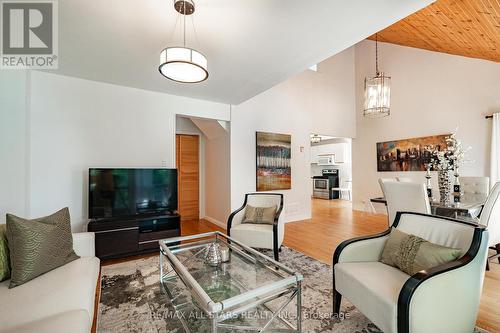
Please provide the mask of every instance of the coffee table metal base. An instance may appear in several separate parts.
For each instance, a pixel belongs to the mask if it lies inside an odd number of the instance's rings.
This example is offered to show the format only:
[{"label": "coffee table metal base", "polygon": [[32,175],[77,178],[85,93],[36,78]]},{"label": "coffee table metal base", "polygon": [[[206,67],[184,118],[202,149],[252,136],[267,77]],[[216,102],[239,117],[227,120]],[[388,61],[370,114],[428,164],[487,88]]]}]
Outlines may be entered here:
[{"label": "coffee table metal base", "polygon": [[[189,290],[184,271],[178,272],[162,250],[160,254],[160,278],[161,286],[175,312],[175,317],[179,319],[186,332],[236,332],[240,331],[249,332],[302,332],[301,289],[302,276],[293,284],[280,288],[270,289],[268,293],[256,297],[252,296],[252,289],[246,288],[245,284],[232,276],[231,283],[237,285],[248,297],[234,306],[218,311],[210,312],[197,305],[204,301],[196,298],[196,293]],[[177,246],[176,249],[189,250],[194,254],[187,258],[181,263],[186,266],[192,258],[203,256],[210,241],[203,240]],[[295,300],[296,304],[294,326],[286,317],[291,316],[285,309]],[[236,244],[227,243],[233,251],[241,251],[235,247]],[[280,267],[276,266],[271,268],[279,272]]]}]

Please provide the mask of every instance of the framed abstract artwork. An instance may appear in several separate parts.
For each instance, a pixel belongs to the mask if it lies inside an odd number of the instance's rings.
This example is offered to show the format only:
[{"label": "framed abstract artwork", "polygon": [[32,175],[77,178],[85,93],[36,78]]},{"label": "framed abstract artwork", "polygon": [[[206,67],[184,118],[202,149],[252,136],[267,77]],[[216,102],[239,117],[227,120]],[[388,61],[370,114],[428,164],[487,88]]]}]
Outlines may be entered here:
[{"label": "framed abstract artwork", "polygon": [[291,189],[291,135],[285,134],[270,133],[264,132],[256,132],[256,187],[257,191],[265,191]]},{"label": "framed abstract artwork", "polygon": [[431,146],[438,150],[444,150],[446,147],[446,139],[451,134],[447,134],[443,135],[439,135],[422,137],[399,140],[383,142],[377,143],[377,171],[426,171],[426,164],[430,162],[431,153],[424,148]]}]

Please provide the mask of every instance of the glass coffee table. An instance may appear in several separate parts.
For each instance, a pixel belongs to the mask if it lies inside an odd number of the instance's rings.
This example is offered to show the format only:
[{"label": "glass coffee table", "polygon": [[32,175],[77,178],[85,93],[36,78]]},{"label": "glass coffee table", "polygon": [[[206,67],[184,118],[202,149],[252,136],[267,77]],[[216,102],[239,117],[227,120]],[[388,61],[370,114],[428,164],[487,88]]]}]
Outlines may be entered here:
[{"label": "glass coffee table", "polygon": [[[203,234],[165,239],[160,241],[160,280],[162,288],[175,311],[176,318],[180,320],[186,332],[301,332],[301,287],[302,275],[293,271],[259,252],[219,232],[211,232]],[[214,243],[229,248],[229,261],[214,267],[207,264],[205,260],[208,247]]]}]

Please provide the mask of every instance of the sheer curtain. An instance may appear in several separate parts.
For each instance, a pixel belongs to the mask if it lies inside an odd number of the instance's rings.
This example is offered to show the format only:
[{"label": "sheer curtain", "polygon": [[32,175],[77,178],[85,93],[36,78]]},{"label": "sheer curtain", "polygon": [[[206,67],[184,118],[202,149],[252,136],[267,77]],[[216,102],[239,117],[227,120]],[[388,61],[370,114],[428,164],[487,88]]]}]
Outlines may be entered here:
[{"label": "sheer curtain", "polygon": [[492,132],[491,151],[490,178],[490,182],[491,186],[500,181],[500,113],[494,113],[493,116]]}]

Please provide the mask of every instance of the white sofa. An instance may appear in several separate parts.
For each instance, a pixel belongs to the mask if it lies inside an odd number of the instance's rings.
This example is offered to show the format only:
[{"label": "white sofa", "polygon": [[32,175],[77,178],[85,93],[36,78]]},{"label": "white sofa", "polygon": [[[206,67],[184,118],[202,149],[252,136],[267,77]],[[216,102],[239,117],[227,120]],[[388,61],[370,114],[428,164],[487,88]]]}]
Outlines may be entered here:
[{"label": "white sofa", "polygon": [[56,269],[46,273],[24,284],[12,289],[8,288],[10,280],[0,282],[0,333],[22,333],[29,332],[46,333],[68,332],[77,333],[90,332],[93,319],[95,298],[100,269],[100,261],[95,256],[94,233],[73,233],[74,250],[80,258]]}]

